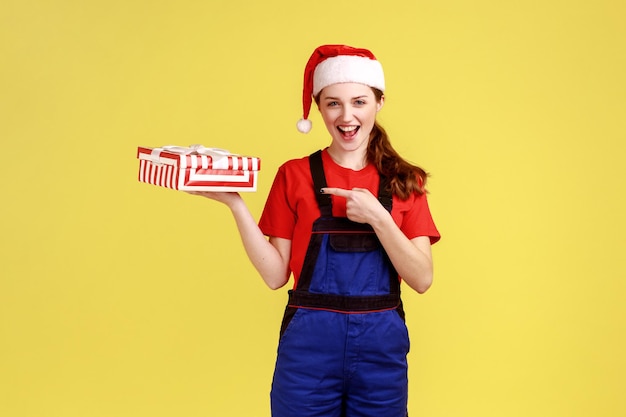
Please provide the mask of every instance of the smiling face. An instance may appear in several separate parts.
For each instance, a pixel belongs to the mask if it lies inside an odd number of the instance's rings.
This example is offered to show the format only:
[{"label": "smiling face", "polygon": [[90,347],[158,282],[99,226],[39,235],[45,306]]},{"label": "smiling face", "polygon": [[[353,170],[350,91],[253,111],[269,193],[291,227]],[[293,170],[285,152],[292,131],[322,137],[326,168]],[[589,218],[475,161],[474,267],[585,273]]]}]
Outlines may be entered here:
[{"label": "smiling face", "polygon": [[355,83],[337,83],[324,88],[320,93],[318,106],[325,124],[332,138],[330,149],[336,152],[354,152],[365,155],[371,131],[374,125],[377,112],[382,108],[383,99],[377,100],[372,89],[367,85]]}]

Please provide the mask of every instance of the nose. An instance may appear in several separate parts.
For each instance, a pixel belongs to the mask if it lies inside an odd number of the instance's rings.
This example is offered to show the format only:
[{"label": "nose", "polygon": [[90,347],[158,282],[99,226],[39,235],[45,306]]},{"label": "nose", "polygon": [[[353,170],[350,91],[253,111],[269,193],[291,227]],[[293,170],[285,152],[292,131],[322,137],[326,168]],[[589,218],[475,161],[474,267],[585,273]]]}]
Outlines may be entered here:
[{"label": "nose", "polygon": [[343,106],[342,109],[341,115],[341,119],[343,122],[347,122],[351,121],[353,117],[353,113],[351,108],[349,107],[351,106]]}]

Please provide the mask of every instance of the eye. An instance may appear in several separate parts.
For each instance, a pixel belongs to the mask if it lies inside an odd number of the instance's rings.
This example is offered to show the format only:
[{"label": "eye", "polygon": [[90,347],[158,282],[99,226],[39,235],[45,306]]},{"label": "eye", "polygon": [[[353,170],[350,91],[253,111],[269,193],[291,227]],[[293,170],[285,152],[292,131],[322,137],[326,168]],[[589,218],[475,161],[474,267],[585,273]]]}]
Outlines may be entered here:
[{"label": "eye", "polygon": [[366,101],[361,99],[356,99],[358,100],[355,100],[354,104],[357,105],[361,106],[366,104]]},{"label": "eye", "polygon": [[327,101],[327,106],[330,107],[334,107],[339,105],[340,104],[336,101],[329,101],[328,103]]}]

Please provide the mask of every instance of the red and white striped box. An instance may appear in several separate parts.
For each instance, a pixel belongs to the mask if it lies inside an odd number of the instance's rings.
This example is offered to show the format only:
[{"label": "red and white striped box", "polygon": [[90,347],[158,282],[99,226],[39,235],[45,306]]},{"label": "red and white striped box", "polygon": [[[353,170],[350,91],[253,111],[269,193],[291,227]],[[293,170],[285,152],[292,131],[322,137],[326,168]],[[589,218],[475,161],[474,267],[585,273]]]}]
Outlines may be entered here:
[{"label": "red and white striped box", "polygon": [[138,147],[137,157],[140,161],[138,181],[173,189],[187,191],[256,192],[258,172],[260,168],[260,158],[231,154],[226,150],[214,148],[206,148],[200,145],[193,145],[189,147],[165,146],[156,148]]}]

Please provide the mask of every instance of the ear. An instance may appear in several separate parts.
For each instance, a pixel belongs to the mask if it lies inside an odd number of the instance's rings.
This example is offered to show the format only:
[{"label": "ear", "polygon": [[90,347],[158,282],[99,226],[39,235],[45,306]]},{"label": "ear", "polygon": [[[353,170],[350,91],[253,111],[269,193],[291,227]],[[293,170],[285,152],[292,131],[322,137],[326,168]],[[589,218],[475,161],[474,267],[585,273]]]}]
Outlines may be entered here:
[{"label": "ear", "polygon": [[384,104],[385,98],[383,94],[380,99],[377,103],[377,112],[381,110]]}]

